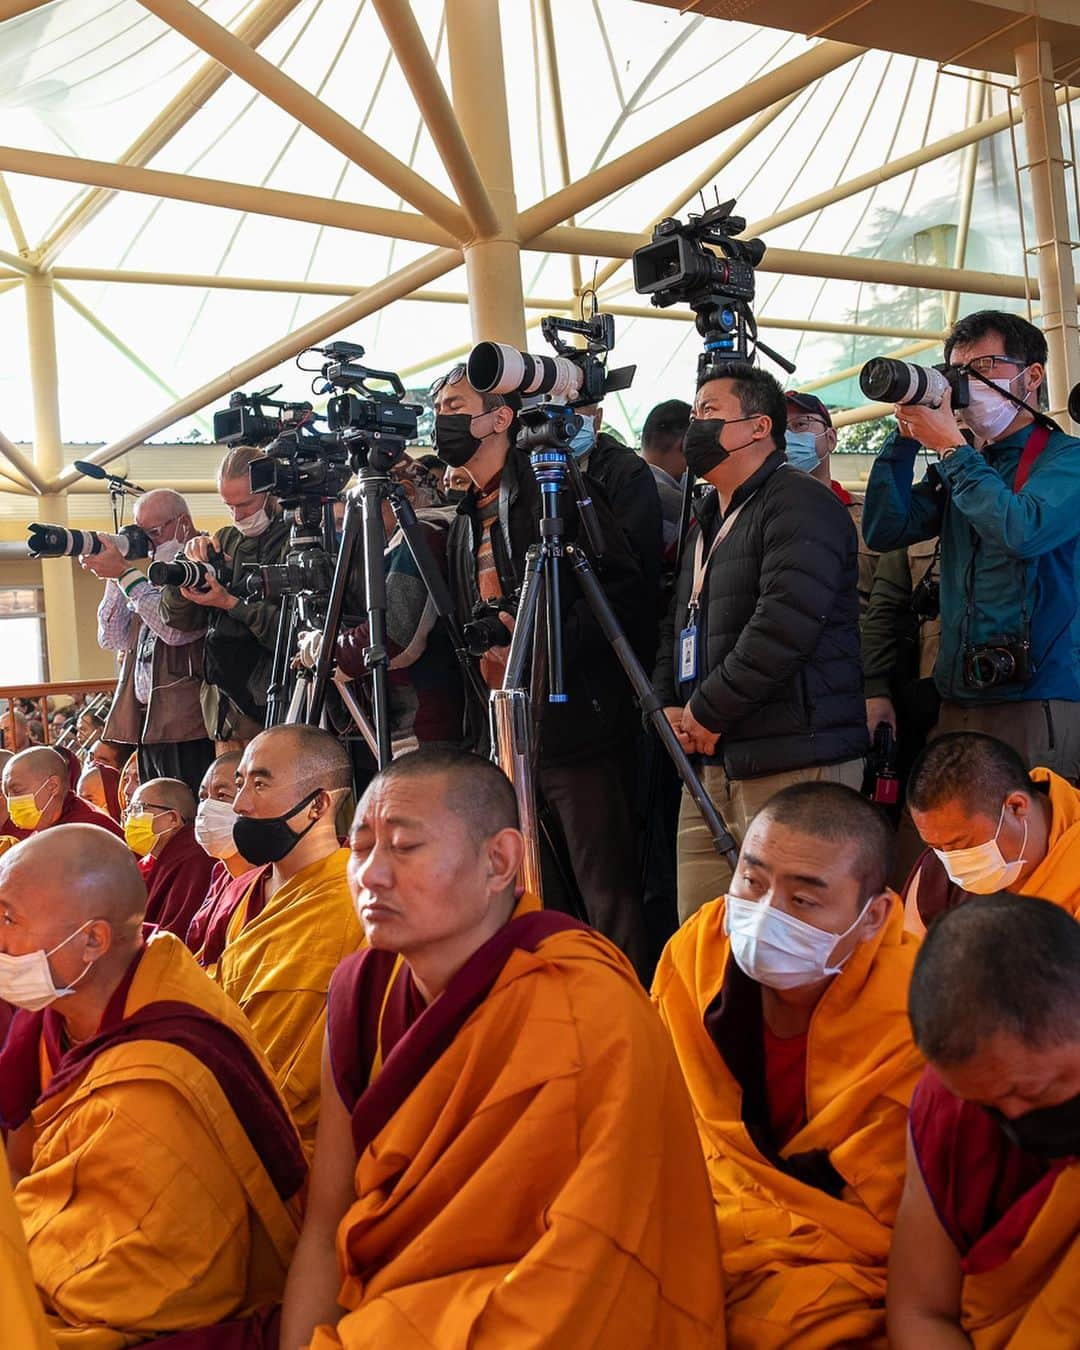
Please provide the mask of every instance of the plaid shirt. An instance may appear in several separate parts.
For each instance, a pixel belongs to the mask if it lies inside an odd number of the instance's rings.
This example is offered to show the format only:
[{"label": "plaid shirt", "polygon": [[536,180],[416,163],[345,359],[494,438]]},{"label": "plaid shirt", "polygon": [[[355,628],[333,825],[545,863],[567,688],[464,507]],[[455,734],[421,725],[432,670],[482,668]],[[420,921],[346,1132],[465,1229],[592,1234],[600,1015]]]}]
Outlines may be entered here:
[{"label": "plaid shirt", "polygon": [[160,639],[170,646],[185,645],[204,638],[204,630],[187,633],[168,626],[161,619],[159,609],[161,589],[151,584],[142,572],[134,568],[127,568],[118,579],[108,578],[98,610],[98,644],[103,650],[126,651],[129,643],[132,623],[140,619],[144,628],[135,650],[134,690],[137,701],[142,704],[148,703],[152,686],[152,652],[155,639]]}]

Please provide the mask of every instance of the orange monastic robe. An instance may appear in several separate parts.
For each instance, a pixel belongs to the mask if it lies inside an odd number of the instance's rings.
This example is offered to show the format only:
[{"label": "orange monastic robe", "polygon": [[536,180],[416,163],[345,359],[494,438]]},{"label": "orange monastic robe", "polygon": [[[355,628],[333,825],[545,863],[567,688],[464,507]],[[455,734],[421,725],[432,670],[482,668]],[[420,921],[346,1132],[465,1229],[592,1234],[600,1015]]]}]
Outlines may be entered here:
[{"label": "orange monastic robe", "polygon": [[55,1350],[55,1342],[47,1330],[40,1300],[35,1287],[28,1259],[21,1222],[13,1204],[5,1150],[0,1146],[0,1322],[2,1326],[4,1343],[19,1350]]},{"label": "orange monastic robe", "polygon": [[[437,1001],[420,1009],[365,1091],[370,1064],[340,1064],[334,1044],[337,993],[348,979],[355,979],[354,1025],[378,1016],[379,1002],[360,974],[388,954],[370,951],[345,964],[331,993],[331,1061],[360,1085],[352,1113],[358,1199],[340,1224],[337,1246],[344,1279],[339,1301],[349,1310],[335,1326],[317,1329],[311,1349],[385,1347],[401,1350],[541,1350],[719,1350],[724,1344],[721,1270],[706,1181],[685,1089],[667,1038],[625,958],[603,938],[573,922],[554,932],[547,915],[520,913],[470,959]],[[383,1108],[372,1113],[373,1093]]]},{"label": "orange monastic robe", "polygon": [[1075,1350],[1080,1344],[1080,1162],[1072,1162],[1060,1175],[1022,1243],[1003,1265],[977,1275],[966,1275],[963,1286],[962,1323],[976,1350]]},{"label": "orange monastic robe", "polygon": [[363,947],[365,939],[345,879],[349,850],[341,848],[306,868],[284,884],[253,917],[248,917],[250,897],[266,872],[255,873],[244,898],[231,915],[224,952],[207,970],[247,1016],[256,1039],[270,1063],[310,1160],[318,1117],[322,1050],[326,1016],[326,997],[332,973],[343,958]]},{"label": "orange monastic robe", "polygon": [[152,1036],[123,1038],[97,1054],[74,1080],[49,1096],[51,1059],[42,1033],[38,1050],[43,1096],[31,1114],[32,1166],[14,1190],[35,1278],[60,1350],[121,1350],[164,1332],[201,1328],[247,1314],[279,1299],[297,1235],[303,1164],[297,1140],[243,1016],[205,976],[179,939],[163,932],[147,944],[125,996],[122,1018],[132,1018],[151,1005],[172,1009],[182,1023],[186,1010],[210,1016],[248,1050],[261,1092],[267,1094],[295,1160],[285,1198],[242,1120],[243,1104],[234,1104],[197,1052]]},{"label": "orange monastic robe", "polygon": [[1046,768],[1034,768],[1029,775],[1034,784],[1046,783],[1051,809],[1051,817],[1047,855],[1039,866],[1024,880],[1020,894],[1046,899],[1059,905],[1076,918],[1080,918],[1080,791],[1066,780]]},{"label": "orange monastic robe", "polygon": [[[903,913],[897,897],[877,937],[860,945],[814,1009],[807,1040],[805,1098],[806,1122],[780,1149],[772,1142],[768,1120],[749,1103],[764,1100],[761,990],[730,961],[722,899],[705,906],[670,940],[658,968],[652,994],[671,1036],[689,1088],[711,1182],[726,1278],[728,1344],[744,1350],[832,1350],[840,1345],[885,1346],[886,1261],[904,1177],[907,1107],[922,1065],[911,1038],[905,1003],[918,942],[902,931]],[[738,1079],[728,1063],[740,1064]]]}]

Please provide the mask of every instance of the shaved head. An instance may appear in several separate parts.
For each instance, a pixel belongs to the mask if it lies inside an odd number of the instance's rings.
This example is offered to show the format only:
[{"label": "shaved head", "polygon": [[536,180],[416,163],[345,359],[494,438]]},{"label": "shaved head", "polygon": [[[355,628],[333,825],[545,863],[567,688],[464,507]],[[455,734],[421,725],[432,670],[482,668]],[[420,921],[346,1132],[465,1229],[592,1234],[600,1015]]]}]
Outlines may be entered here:
[{"label": "shaved head", "polygon": [[14,754],[3,767],[4,790],[10,796],[34,790],[52,776],[58,780],[61,800],[67,794],[69,786],[68,763],[62,754],[50,747],[35,746]]},{"label": "shaved head", "polygon": [[465,823],[474,842],[479,843],[506,828],[519,829],[518,807],[513,785],[500,768],[487,759],[465,751],[441,748],[424,748],[399,756],[377,774],[365,793],[366,798],[377,786],[409,780],[430,779],[441,788],[443,803]]},{"label": "shaved head", "polygon": [[915,963],[909,994],[909,1013],[917,1047],[937,1065],[948,1066],[968,1061],[987,1042],[1002,1032],[1016,1038],[1033,1051],[1054,1044],[1080,1044],[1080,924],[1061,907],[1041,899],[1000,893],[975,897],[941,914],[929,928]]},{"label": "shaved head", "polygon": [[56,826],[44,834],[34,835],[0,857],[0,903],[11,902],[49,917],[49,922],[71,929],[91,919],[105,919],[117,934],[136,937],[146,906],[146,889],[133,854],[123,840],[95,825],[72,824]]},{"label": "shaved head", "polygon": [[131,805],[136,806],[148,806],[152,805],[174,811],[186,825],[194,820],[196,809],[196,799],[188,785],[180,780],[169,778],[155,778],[140,784],[132,796]]},{"label": "shaved head", "polygon": [[837,783],[807,782],[790,785],[773,796],[758,813],[753,823],[769,821],[817,839],[850,846],[853,851],[862,895],[878,894],[885,889],[894,845],[894,833],[887,819],[879,809],[853,789]]},{"label": "shaved head", "polygon": [[958,803],[966,811],[998,819],[1003,801],[1014,791],[1032,794],[1032,784],[1024,762],[1012,747],[993,737],[979,733],[959,732],[942,735],[931,742],[917,759],[909,778],[907,797],[909,807],[923,813],[934,810],[948,803]]},{"label": "shaved head", "polygon": [[324,730],[305,724],[289,724],[269,728],[253,738],[241,757],[247,765],[256,765],[267,753],[279,767],[278,773],[287,773],[290,782],[301,793],[319,788],[329,792],[346,791],[351,787],[352,771],[348,753],[338,739]]},{"label": "shaved head", "polygon": [[183,515],[191,515],[188,504],[182,495],[171,489],[154,489],[142,495],[136,504],[135,513],[137,521],[140,525],[152,519],[161,522]]},{"label": "shaved head", "polygon": [[236,794],[236,773],[242,757],[242,751],[228,751],[218,756],[207,769],[200,784],[199,794],[200,800],[207,798],[231,802]]},{"label": "shaved head", "polygon": [[106,811],[106,796],[100,768],[97,764],[92,763],[83,770],[78,780],[76,789],[77,794],[101,809]]}]

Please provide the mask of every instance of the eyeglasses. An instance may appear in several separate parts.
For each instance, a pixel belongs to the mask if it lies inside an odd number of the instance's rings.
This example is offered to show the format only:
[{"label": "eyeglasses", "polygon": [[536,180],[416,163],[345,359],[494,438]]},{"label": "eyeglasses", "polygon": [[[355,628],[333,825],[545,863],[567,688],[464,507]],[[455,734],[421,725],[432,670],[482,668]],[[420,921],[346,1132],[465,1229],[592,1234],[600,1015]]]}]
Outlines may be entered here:
[{"label": "eyeglasses", "polygon": [[159,804],[145,802],[140,804],[128,806],[122,813],[122,819],[126,821],[131,815],[142,814],[149,812],[171,812],[173,808]]},{"label": "eyeglasses", "polygon": [[975,372],[980,375],[988,377],[992,375],[996,364],[1007,364],[1024,369],[1030,363],[1003,355],[991,354],[974,358],[963,364],[966,368]]},{"label": "eyeglasses", "polygon": [[465,363],[459,363],[444,375],[437,378],[428,389],[429,397],[434,398],[446,387],[455,385],[466,378],[466,367]]},{"label": "eyeglasses", "polygon": [[813,430],[815,423],[824,430],[828,430],[828,424],[822,418],[809,415],[788,420],[787,429],[796,433],[801,433]]},{"label": "eyeglasses", "polygon": [[173,516],[160,525],[153,527],[143,527],[145,534],[150,538],[152,542],[158,542],[163,532],[179,518],[179,516]]}]

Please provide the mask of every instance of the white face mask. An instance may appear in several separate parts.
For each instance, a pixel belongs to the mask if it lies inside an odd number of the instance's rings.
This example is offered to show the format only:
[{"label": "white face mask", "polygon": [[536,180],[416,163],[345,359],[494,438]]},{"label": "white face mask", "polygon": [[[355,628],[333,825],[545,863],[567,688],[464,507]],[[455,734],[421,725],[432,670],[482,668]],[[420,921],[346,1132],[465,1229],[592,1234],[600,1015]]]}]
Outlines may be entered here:
[{"label": "white face mask", "polygon": [[258,537],[268,529],[270,522],[270,518],[264,506],[252,514],[241,519],[234,519],[234,526],[244,537],[250,538]]},{"label": "white face mask", "polygon": [[[994,390],[977,378],[970,378],[969,383],[969,406],[962,410],[963,421],[977,439],[984,444],[990,443],[1000,436],[1021,411],[1010,400],[997,394]],[[991,382],[996,388],[1012,393],[1010,386],[1024,371],[1019,371],[1013,379],[999,379]]]},{"label": "white face mask", "polygon": [[181,540],[175,538],[163,541],[154,547],[153,552],[154,560],[168,563],[174,561],[178,555],[182,552],[183,544]]},{"label": "white face mask", "polygon": [[1005,860],[997,843],[1007,806],[1003,803],[997,829],[993,838],[988,842],[965,849],[933,851],[942,863],[951,881],[972,894],[990,894],[1008,887],[1017,880],[1026,862],[1024,855],[1028,833],[1028,823],[1026,817],[1023,823],[1024,832],[1019,857],[1011,863]]},{"label": "white face mask", "polygon": [[745,900],[728,894],[725,898],[725,929],[731,941],[732,956],[743,973],[756,982],[775,989],[791,989],[813,984],[839,973],[851,953],[836,965],[829,965],[829,959],[837,945],[853,931],[861,921],[869,904],[869,899],[851,926],[841,934],[819,929],[765,903]]},{"label": "white face mask", "polygon": [[237,851],[233,838],[233,827],[238,817],[231,803],[210,799],[199,802],[194,825],[196,840],[206,853],[213,858],[224,859],[235,855]]},{"label": "white face mask", "polygon": [[48,958],[82,932],[92,920],[86,922],[66,939],[48,952],[41,950],[18,956],[0,953],[0,998],[14,1006],[33,1012],[48,1006],[58,999],[70,995],[92,967],[90,962],[69,987],[58,989],[54,983]]}]

